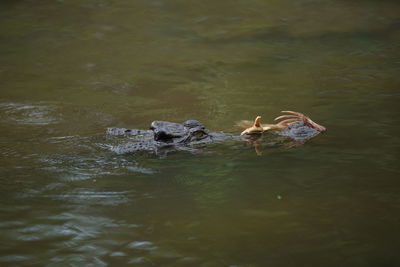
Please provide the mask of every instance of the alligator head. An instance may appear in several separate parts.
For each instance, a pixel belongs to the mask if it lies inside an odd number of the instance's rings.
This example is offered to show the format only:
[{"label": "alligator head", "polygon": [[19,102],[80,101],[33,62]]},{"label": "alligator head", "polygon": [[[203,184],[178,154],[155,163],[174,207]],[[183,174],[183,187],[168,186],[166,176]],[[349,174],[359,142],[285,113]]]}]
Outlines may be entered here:
[{"label": "alligator head", "polygon": [[182,124],[164,121],[153,121],[150,128],[154,133],[154,140],[159,142],[175,144],[180,144],[197,143],[203,141],[205,141],[211,137],[211,132],[204,127],[201,123],[196,120],[188,120]]}]

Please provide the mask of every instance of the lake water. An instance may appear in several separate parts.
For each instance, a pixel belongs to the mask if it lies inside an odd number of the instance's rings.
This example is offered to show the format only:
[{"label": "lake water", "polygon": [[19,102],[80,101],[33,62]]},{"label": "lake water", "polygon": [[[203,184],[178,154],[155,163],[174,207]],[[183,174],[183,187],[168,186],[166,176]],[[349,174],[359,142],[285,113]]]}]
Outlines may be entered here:
[{"label": "lake water", "polygon": [[[29,0],[9,1],[0,2],[0,265],[73,266],[236,266],[399,266],[400,230],[399,104],[400,96],[400,2],[391,0],[243,0],[239,1],[123,0]],[[234,126],[236,121],[263,116],[263,122],[271,122],[283,109],[303,112],[329,130],[300,147],[278,146],[273,135],[265,135],[259,156],[247,142],[233,141],[203,147],[203,153],[177,152],[161,157],[148,152],[118,155],[103,147],[113,141],[105,134],[107,127],[147,129],[153,120],[183,121],[196,118],[211,130],[238,134],[242,130]]]}]

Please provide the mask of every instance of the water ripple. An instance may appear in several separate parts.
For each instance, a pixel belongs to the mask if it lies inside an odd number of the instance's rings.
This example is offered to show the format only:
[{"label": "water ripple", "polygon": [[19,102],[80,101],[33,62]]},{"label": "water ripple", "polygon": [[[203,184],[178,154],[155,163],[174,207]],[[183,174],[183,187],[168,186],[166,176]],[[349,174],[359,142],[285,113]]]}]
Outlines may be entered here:
[{"label": "water ripple", "polygon": [[0,103],[0,110],[4,115],[2,121],[10,123],[14,123],[26,125],[36,125],[41,126],[56,123],[58,119],[54,116],[54,108],[49,106],[41,105],[27,105],[16,103]]},{"label": "water ripple", "polygon": [[117,206],[121,204],[126,203],[130,201],[130,198],[126,195],[131,194],[131,191],[119,192],[98,192],[94,190],[88,189],[76,189],[65,194],[53,196],[57,199],[66,200],[71,203],[83,203],[100,205],[107,206]]}]

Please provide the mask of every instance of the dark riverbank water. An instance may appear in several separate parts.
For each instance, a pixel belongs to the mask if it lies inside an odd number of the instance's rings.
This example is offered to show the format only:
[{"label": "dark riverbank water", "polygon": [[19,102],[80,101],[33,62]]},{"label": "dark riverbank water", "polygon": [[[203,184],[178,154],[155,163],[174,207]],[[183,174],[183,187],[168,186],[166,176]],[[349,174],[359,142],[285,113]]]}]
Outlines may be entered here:
[{"label": "dark riverbank water", "polygon": [[[400,4],[396,1],[308,1],[109,1],[101,0],[47,1],[3,1],[0,5],[0,194],[0,265],[80,266],[91,264],[98,266],[135,264],[141,266],[398,266],[400,203],[399,159],[400,39]],[[236,121],[261,115],[266,123],[287,109],[303,112],[328,129],[327,133],[316,137],[303,146],[290,148],[277,145],[266,136],[260,157],[248,143],[231,141],[206,147],[203,153],[176,152],[162,158],[147,153],[116,155],[103,147],[112,141],[105,134],[106,127],[122,127],[146,129],[153,120],[183,121],[196,118],[211,130],[240,133],[234,125]]]}]

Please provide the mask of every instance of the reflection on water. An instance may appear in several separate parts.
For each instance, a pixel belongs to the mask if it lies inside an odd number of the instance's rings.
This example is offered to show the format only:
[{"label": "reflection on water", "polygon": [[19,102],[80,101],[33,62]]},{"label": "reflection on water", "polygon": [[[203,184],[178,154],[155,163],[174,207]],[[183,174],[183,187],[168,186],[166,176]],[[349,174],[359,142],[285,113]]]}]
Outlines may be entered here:
[{"label": "reflection on water", "polygon": [[[398,112],[400,57],[399,5],[398,1],[332,1],[328,0],[274,1],[115,1],[111,0],[33,1],[24,0],[0,2],[1,41],[0,78],[0,232],[0,265],[61,265],[218,266],[394,266],[400,265],[398,228],[400,199],[398,193],[399,181],[398,152],[400,146]],[[302,111],[329,130],[299,147],[286,146],[277,136],[264,135],[259,157],[250,143],[234,140],[199,148],[201,154],[177,150],[163,158],[150,152],[118,155],[106,147],[128,141],[124,138],[110,139],[105,132],[108,127],[147,129],[152,120],[183,121],[196,118],[212,131],[240,133],[233,123],[260,115],[266,123],[286,109]]]}]

